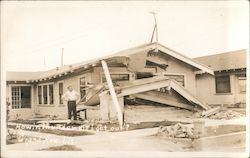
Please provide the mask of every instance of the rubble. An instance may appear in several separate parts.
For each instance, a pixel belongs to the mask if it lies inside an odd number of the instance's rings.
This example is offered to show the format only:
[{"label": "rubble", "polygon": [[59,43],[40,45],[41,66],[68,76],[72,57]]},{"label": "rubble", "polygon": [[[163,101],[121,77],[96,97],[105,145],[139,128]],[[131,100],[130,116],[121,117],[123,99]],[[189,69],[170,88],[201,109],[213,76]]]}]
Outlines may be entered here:
[{"label": "rubble", "polygon": [[243,115],[237,112],[231,110],[227,110],[225,111],[221,111],[215,114],[208,117],[208,118],[213,119],[217,119],[222,120],[222,119],[226,120],[238,118],[242,117]]},{"label": "rubble", "polygon": [[216,107],[209,110],[205,111],[202,112],[202,116],[204,117],[208,117],[212,115],[217,113],[220,109],[220,107]]},{"label": "rubble", "polygon": [[196,118],[206,118],[220,120],[227,120],[239,118],[243,116],[244,116],[244,115],[238,112],[231,110],[225,110],[219,109],[221,110],[217,110],[216,113],[214,113],[208,116],[206,115],[202,115],[202,113],[198,112],[193,114],[195,115],[192,115]]},{"label": "rubble", "polygon": [[157,135],[168,137],[175,138],[195,138],[198,136],[195,133],[194,128],[187,126],[184,125],[180,123],[177,123],[177,124],[170,126],[160,126],[159,131],[158,129],[158,133]]}]

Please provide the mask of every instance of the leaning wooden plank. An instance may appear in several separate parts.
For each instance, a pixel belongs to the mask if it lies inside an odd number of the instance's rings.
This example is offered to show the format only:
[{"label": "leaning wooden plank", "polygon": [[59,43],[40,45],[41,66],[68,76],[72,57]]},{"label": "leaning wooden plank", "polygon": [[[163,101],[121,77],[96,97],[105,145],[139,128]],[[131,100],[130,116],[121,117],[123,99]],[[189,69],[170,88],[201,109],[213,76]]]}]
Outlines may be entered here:
[{"label": "leaning wooden plank", "polygon": [[121,89],[121,93],[117,95],[119,96],[118,97],[129,95],[130,95],[138,93],[142,93],[143,92],[152,90],[164,87],[168,87],[170,82],[170,80],[165,80],[161,81],[157,81],[150,83],[138,85],[131,87]]},{"label": "leaning wooden plank", "polygon": [[136,94],[132,95],[132,96],[143,99],[148,100],[155,102],[162,103],[160,104],[165,104],[170,106],[174,106],[180,108],[182,108],[190,110],[194,110],[193,106],[191,105],[186,104],[178,102],[171,100],[169,100],[161,96],[153,96],[146,93],[138,93],[140,94]]},{"label": "leaning wooden plank", "polygon": [[111,78],[107,64],[103,59],[101,62],[103,68],[104,74],[108,84],[109,89],[113,103],[115,107],[115,109],[117,113],[118,120],[120,127],[123,125],[123,116],[122,111],[120,107],[118,99],[116,94],[115,89],[113,85],[112,78]]},{"label": "leaning wooden plank", "polygon": [[166,80],[169,79],[165,76],[155,76],[155,77],[140,79],[139,79],[132,81],[127,81],[117,82],[120,87],[124,89],[125,88],[129,88],[135,86],[144,84],[148,84],[160,81]]},{"label": "leaning wooden plank", "polygon": [[209,116],[217,113],[218,111],[219,113],[220,107],[216,107],[209,110],[205,111],[202,112],[202,114],[203,117],[208,117]]},{"label": "leaning wooden plank", "polygon": [[94,89],[96,90],[91,89],[93,90],[88,90],[91,91],[92,95],[82,104],[89,106],[94,106],[100,104],[100,100],[99,95],[104,88],[105,90],[105,87],[104,86],[100,86],[100,87]]},{"label": "leaning wooden plank", "polygon": [[205,104],[200,101],[194,96],[186,89],[182,86],[176,81],[175,80],[171,80],[171,81],[170,85],[172,89],[173,89],[188,100],[196,104],[197,104],[206,110],[210,109],[210,107],[209,106]]}]

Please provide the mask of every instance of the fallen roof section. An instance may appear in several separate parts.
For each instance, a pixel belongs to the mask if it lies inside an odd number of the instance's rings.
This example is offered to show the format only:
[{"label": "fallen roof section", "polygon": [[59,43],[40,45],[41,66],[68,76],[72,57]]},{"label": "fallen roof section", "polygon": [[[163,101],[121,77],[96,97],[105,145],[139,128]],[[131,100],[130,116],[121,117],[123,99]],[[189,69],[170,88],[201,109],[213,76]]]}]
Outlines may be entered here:
[{"label": "fallen roof section", "polygon": [[154,91],[150,91],[150,92],[139,93],[137,94],[131,95],[137,98],[142,98],[140,99],[148,100],[159,103],[168,105],[172,106],[186,109],[190,110],[194,110],[194,107],[189,104],[187,104],[171,100],[170,100],[163,96],[157,95]]},{"label": "fallen roof section", "polygon": [[[172,89],[174,90],[189,101],[190,102],[201,107],[206,110],[208,110],[210,107],[204,103],[203,103],[198,99],[194,96],[186,89],[177,82],[175,80],[162,76],[158,76],[156,77],[148,78],[144,79],[140,79],[133,81],[122,82],[121,88],[121,94],[120,92],[117,96],[119,97],[128,95],[132,95],[141,93],[157,89],[167,87],[169,90]],[[157,98],[159,97],[155,97],[155,100],[159,99]],[[145,93],[143,97],[146,97]],[[142,96],[142,94],[139,95]],[[167,102],[167,101],[168,100],[164,101]],[[173,103],[170,104],[173,105]]]}]

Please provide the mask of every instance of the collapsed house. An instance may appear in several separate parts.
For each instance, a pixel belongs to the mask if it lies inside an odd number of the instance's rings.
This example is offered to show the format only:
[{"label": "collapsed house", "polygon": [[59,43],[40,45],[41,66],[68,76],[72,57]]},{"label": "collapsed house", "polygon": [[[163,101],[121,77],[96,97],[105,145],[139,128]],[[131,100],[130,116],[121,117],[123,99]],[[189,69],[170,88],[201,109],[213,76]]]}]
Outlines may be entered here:
[{"label": "collapsed house", "polygon": [[[38,113],[42,115],[59,115],[67,111],[66,102],[62,100],[62,94],[65,92],[68,85],[72,85],[73,88],[80,93],[81,99],[81,104],[88,106],[99,106],[100,113],[99,117],[104,120],[116,117],[118,111],[115,108],[113,98],[110,93],[110,85],[107,84],[107,80],[111,79],[116,95],[117,100],[119,104],[121,112],[124,112],[124,98],[138,98],[150,101],[164,105],[177,107],[195,111],[200,110],[206,110],[210,109],[209,104],[209,100],[204,97],[204,94],[213,92],[207,90],[207,85],[200,85],[203,83],[201,78],[214,78],[214,70],[208,66],[200,63],[181,54],[158,43],[146,44],[119,52],[112,55],[58,68],[42,72],[7,72],[7,90],[6,88],[7,99],[11,103],[10,118],[29,118]],[[107,65],[110,78],[104,72],[103,62]],[[209,96],[214,94],[206,94]]]}]

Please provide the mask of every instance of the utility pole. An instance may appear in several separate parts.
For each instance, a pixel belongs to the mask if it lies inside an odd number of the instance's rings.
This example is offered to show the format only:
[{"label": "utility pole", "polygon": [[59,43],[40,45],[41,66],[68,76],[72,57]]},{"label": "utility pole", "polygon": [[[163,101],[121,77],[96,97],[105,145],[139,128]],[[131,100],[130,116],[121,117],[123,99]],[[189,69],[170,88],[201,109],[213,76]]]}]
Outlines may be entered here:
[{"label": "utility pole", "polygon": [[62,48],[61,57],[61,67],[63,67],[63,58],[64,52],[64,48]]},{"label": "utility pole", "polygon": [[156,39],[156,43],[158,43],[158,30],[157,26],[156,13],[154,12],[149,12],[153,15],[155,24],[154,29],[152,35],[150,43],[151,42],[152,44],[154,36],[155,33]]}]

